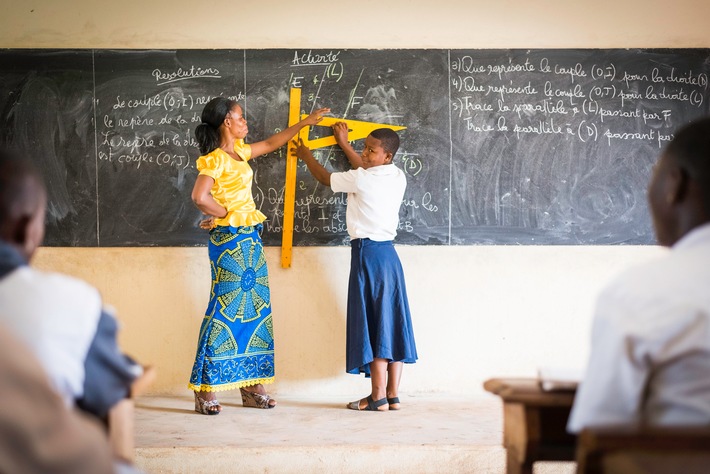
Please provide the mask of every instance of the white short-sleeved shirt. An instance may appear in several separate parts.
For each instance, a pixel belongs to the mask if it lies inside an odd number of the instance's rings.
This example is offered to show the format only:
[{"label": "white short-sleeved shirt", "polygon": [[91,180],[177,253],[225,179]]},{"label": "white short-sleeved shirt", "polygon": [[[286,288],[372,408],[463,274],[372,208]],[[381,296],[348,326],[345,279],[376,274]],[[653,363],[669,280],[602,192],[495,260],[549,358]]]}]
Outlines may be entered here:
[{"label": "white short-sleeved shirt", "polygon": [[667,255],[627,271],[614,281],[600,294],[594,316],[590,357],[585,375],[576,395],[568,426],[569,431],[577,432],[586,427],[608,425],[640,425],[661,426],[710,424],[710,223],[691,231],[674,246]]},{"label": "white short-sleeved shirt", "polygon": [[82,281],[65,275],[41,272],[27,266],[20,266],[0,280],[0,324],[5,327],[32,350],[47,371],[55,388],[69,406],[83,395],[85,378],[85,360],[96,331],[102,307],[99,292]]},{"label": "white short-sleeved shirt", "polygon": [[331,188],[334,192],[348,192],[348,201],[346,215],[346,220],[348,232],[351,239],[366,238],[376,241],[386,241],[393,240],[396,235],[399,222],[399,212],[406,186],[406,178],[403,171],[392,164],[376,166],[368,169],[359,168],[345,172],[330,174]]}]

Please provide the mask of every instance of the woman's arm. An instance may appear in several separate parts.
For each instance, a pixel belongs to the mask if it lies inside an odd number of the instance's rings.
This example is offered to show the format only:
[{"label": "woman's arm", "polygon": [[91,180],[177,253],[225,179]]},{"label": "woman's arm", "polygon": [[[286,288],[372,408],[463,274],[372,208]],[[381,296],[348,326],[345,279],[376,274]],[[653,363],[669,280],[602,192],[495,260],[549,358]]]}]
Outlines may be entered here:
[{"label": "woman's arm", "polygon": [[271,136],[265,140],[251,144],[251,155],[252,159],[271,152],[286,144],[292,138],[305,126],[311,126],[316,124],[322,120],[322,115],[329,112],[330,108],[322,108],[316,110],[307,117],[296,124],[278,133]]},{"label": "woman's arm", "polygon": [[348,127],[346,123],[342,122],[338,122],[332,126],[335,139],[337,143],[343,151],[354,169],[362,167],[362,161],[361,157],[353,148],[347,140],[348,134]]},{"label": "woman's arm", "polygon": [[214,179],[206,175],[199,174],[197,178],[192,192],[191,197],[196,206],[205,214],[219,218],[223,218],[227,216],[228,212],[226,209],[216,202],[211,194],[211,189],[214,184]]},{"label": "woman's arm", "polygon": [[299,140],[296,147],[297,156],[306,163],[309,171],[317,181],[326,186],[330,186],[330,177],[331,173],[322,166],[313,156],[310,149],[306,147],[300,139]]}]

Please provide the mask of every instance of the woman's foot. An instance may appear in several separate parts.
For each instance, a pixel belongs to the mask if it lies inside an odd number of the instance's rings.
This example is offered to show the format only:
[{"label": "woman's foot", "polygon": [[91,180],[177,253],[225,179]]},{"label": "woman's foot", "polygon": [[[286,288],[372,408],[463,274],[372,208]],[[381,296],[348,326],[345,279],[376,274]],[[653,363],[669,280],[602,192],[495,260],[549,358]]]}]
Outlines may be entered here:
[{"label": "woman's foot", "polygon": [[274,408],[276,406],[277,402],[267,394],[265,389],[262,384],[256,384],[256,385],[240,388],[240,392],[242,397],[243,406],[266,409]]},{"label": "woman's foot", "polygon": [[366,398],[356,401],[351,402],[346,405],[349,409],[361,411],[388,411],[387,403],[387,399],[384,397],[378,400],[374,400],[372,396],[369,394]]},{"label": "woman's foot", "polygon": [[216,395],[212,392],[207,392],[201,391],[199,392],[194,392],[195,398],[195,411],[202,414],[207,415],[216,415],[220,413],[222,408],[217,400]]},{"label": "woman's foot", "polygon": [[400,401],[398,397],[396,396],[392,397],[388,395],[387,400],[387,401],[389,405],[389,410],[391,410],[395,411],[400,409]]}]

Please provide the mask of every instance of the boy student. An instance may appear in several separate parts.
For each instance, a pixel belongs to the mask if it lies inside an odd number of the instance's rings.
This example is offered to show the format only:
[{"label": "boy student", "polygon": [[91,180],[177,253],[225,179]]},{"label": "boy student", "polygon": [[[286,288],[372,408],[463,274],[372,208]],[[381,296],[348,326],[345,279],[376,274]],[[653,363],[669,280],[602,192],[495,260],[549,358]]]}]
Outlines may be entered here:
[{"label": "boy student", "polygon": [[37,271],[29,263],[44,236],[45,214],[47,194],[41,175],[29,160],[17,157],[11,152],[0,150],[0,325],[29,347],[47,372],[53,387],[69,407],[75,406],[103,420],[111,407],[129,395],[132,382],[142,373],[143,368],[121,352],[117,342],[118,323],[113,315],[103,308],[99,292],[84,282],[65,275]]},{"label": "boy student", "polygon": [[398,387],[404,363],[415,363],[417,355],[402,266],[393,245],[399,221],[399,210],[406,186],[406,178],[404,172],[391,163],[399,145],[399,137],[394,131],[384,128],[374,130],[365,140],[363,152],[359,155],[347,141],[348,129],[345,123],[339,122],[333,125],[334,137],[354,169],[346,172],[332,173],[326,170],[313,156],[310,150],[299,141],[296,151],[299,158],[305,162],[312,175],[322,184],[330,187],[335,192],[348,192],[346,223],[351,242],[351,267],[348,291],[347,316],[346,371],[353,374],[363,373],[371,378],[372,392],[366,398],[349,403],[347,407],[354,410],[382,411],[399,409]]},{"label": "boy student", "polygon": [[575,433],[589,426],[610,425],[639,426],[710,425],[710,270],[710,117],[683,127],[666,147],[656,165],[648,189],[649,206],[658,243],[671,249],[666,255],[629,270],[610,283],[599,296],[593,322],[591,351],[587,370],[576,396],[567,429]]}]

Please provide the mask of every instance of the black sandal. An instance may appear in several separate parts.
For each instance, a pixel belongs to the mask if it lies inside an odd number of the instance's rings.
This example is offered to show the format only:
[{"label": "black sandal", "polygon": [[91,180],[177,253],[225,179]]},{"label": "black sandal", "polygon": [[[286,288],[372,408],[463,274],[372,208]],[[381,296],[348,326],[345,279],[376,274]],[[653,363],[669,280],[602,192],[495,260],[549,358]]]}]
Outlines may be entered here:
[{"label": "black sandal", "polygon": [[354,401],[347,404],[347,408],[354,410],[363,411],[385,411],[383,410],[378,410],[379,407],[387,403],[387,399],[383,398],[379,400],[373,400],[372,396],[368,395],[365,400],[367,401],[367,406],[361,409],[360,404],[361,400]]},{"label": "black sandal", "polygon": [[400,401],[398,397],[395,397],[391,398],[387,398],[387,402],[390,406],[389,410],[391,410],[395,411],[401,409],[398,407],[399,408],[394,408],[390,405],[396,404],[400,404]]}]

